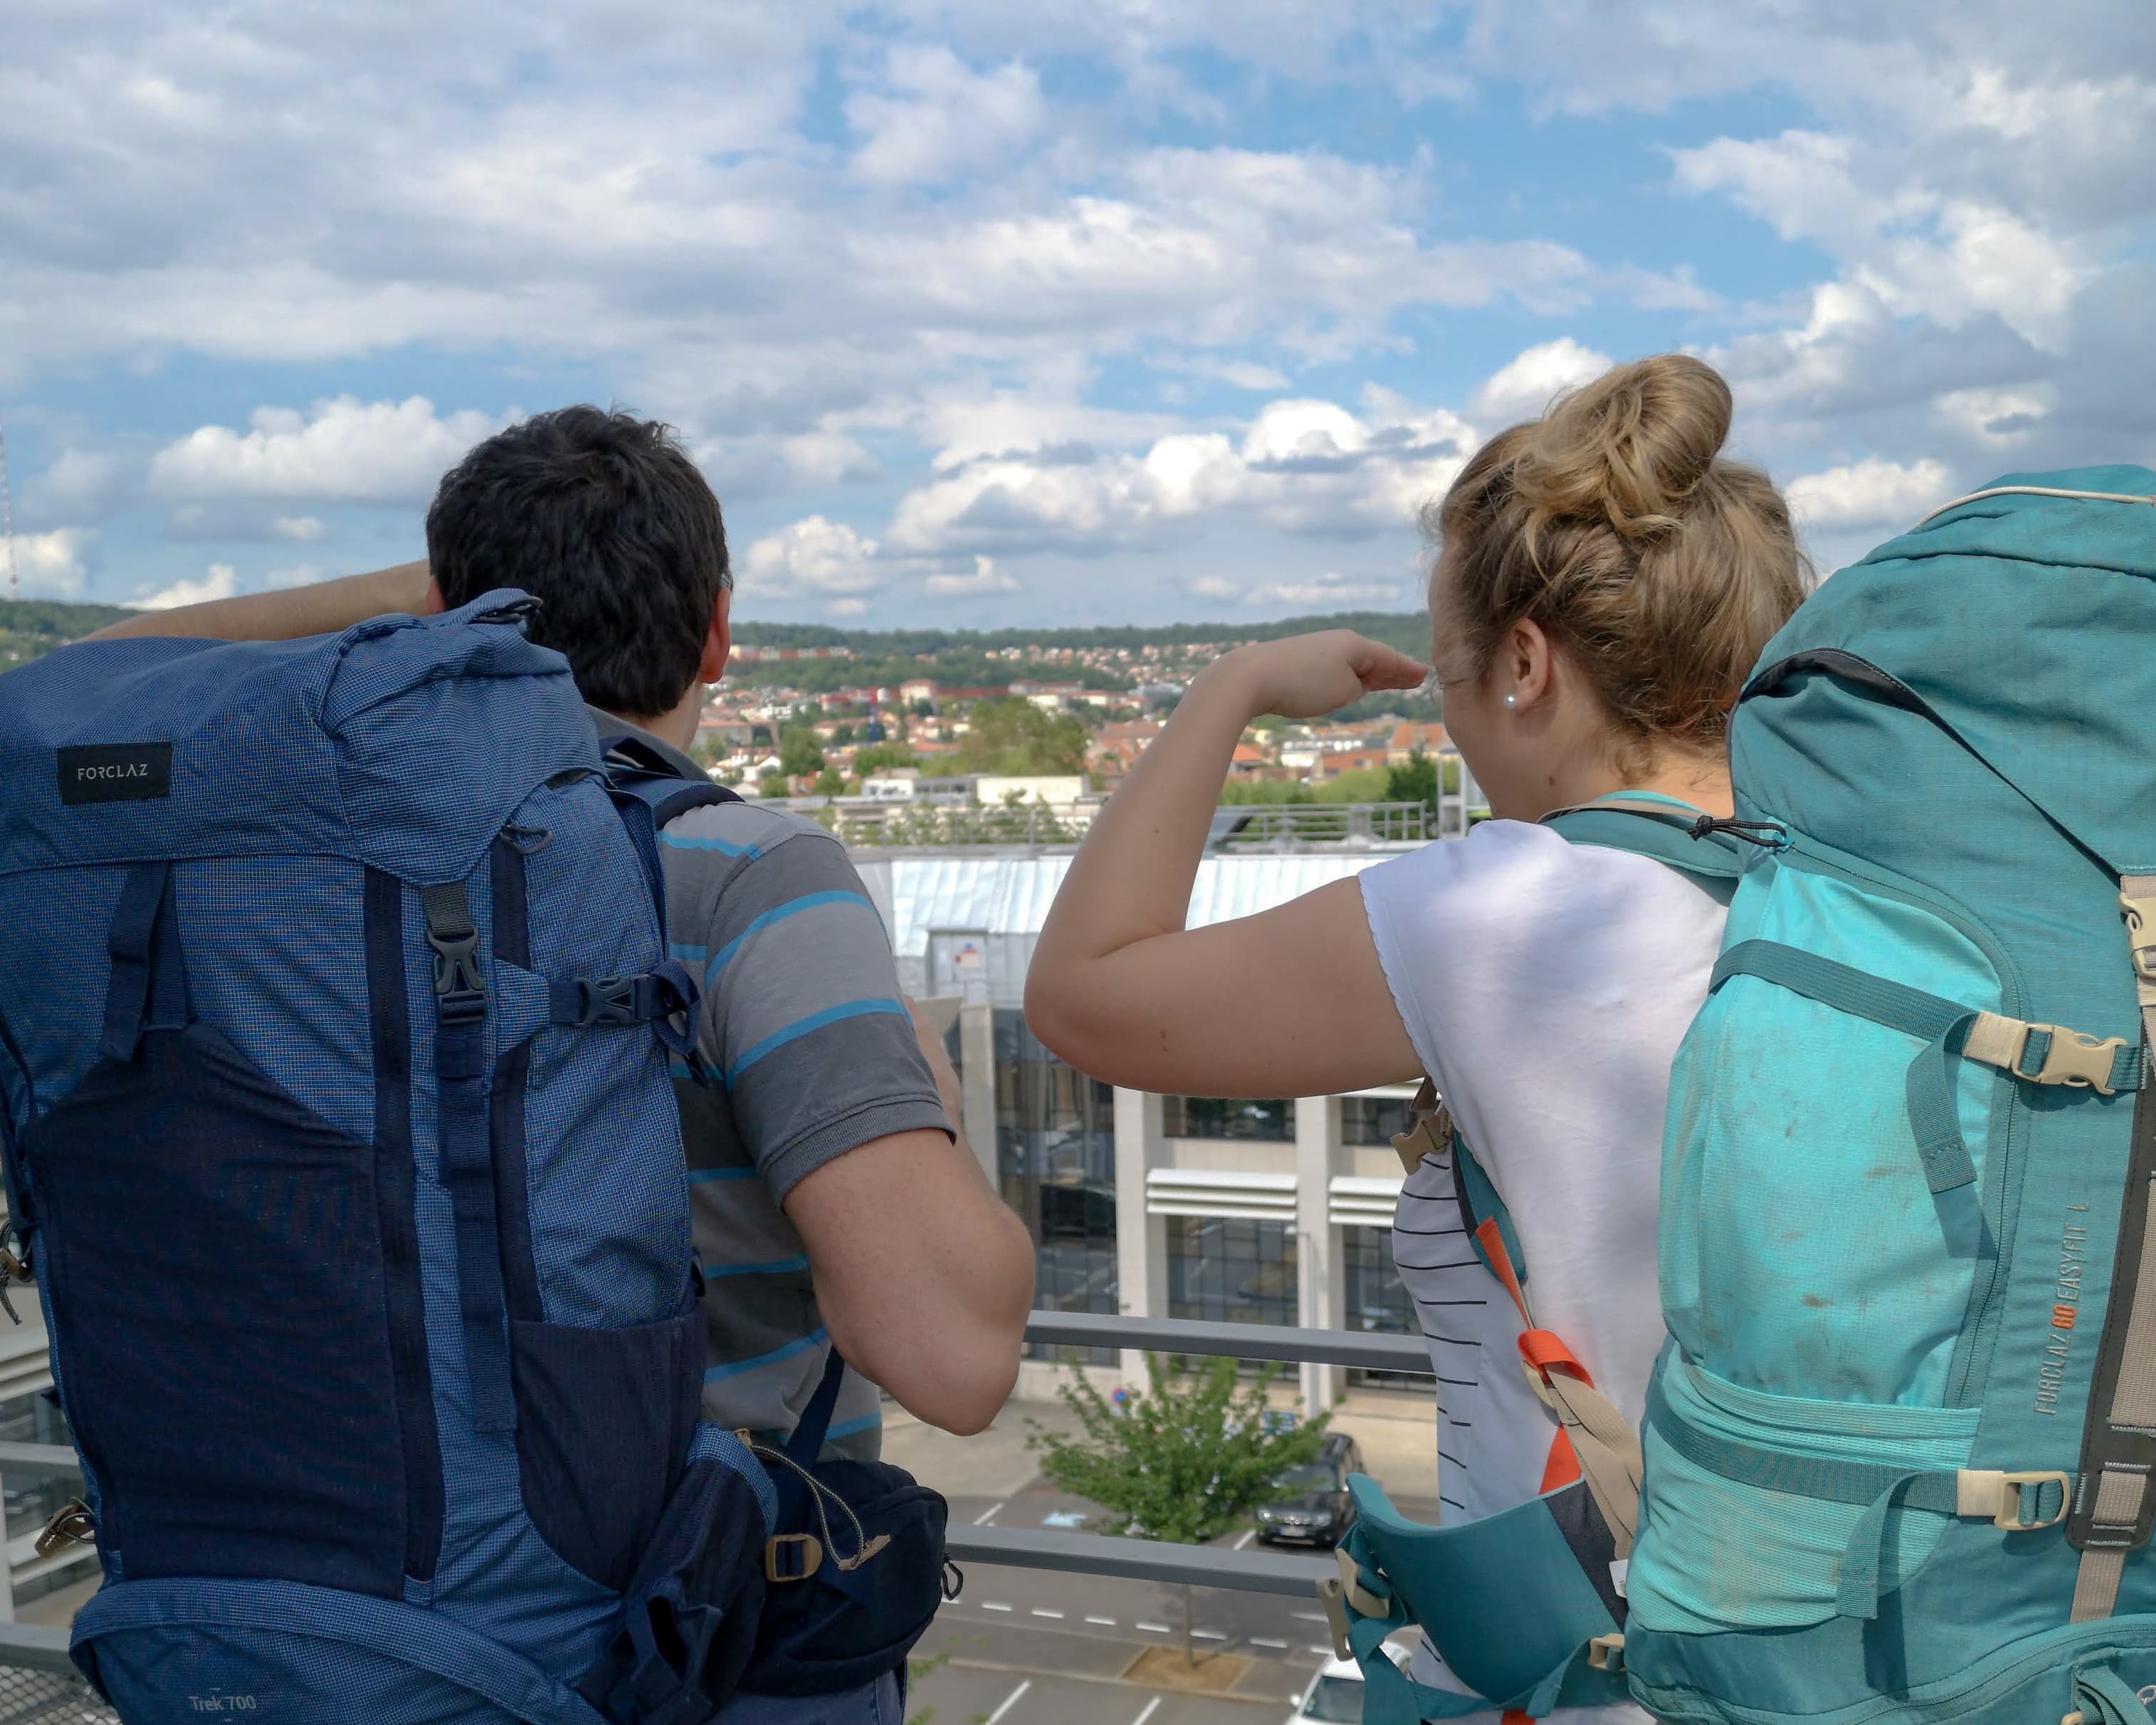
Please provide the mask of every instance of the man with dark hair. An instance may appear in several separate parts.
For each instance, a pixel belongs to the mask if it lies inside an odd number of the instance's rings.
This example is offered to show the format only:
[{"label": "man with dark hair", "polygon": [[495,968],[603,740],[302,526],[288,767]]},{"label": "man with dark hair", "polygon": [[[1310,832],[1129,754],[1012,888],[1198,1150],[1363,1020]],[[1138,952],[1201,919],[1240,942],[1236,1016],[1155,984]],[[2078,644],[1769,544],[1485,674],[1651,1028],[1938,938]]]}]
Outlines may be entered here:
[{"label": "man with dark hair", "polygon": [[[839,1453],[873,1459],[880,1430],[879,1384],[921,1420],[962,1434],[985,1428],[1011,1389],[1034,1286],[1031,1243],[957,1132],[957,1086],[939,1039],[910,1014],[880,920],[839,842],[813,823],[781,810],[734,802],[689,810],[660,834],[672,952],[700,969],[705,993],[699,1051],[718,1080],[710,1089],[678,1081],[701,1264],[711,1281],[706,1414],[777,1440],[790,1434],[835,1344],[851,1366],[829,1433]],[[687,774],[705,685],[718,682],[728,659],[732,578],[719,502],[668,427],[581,405],[534,417],[480,443],[444,479],[425,521],[429,561],[335,582],[143,615],[100,633],[264,639],[327,632],[388,612],[438,612],[496,588],[521,588],[542,602],[531,635],[565,655],[599,727]],[[894,1697],[863,1690],[855,1706],[838,1697],[819,1718],[865,1719]],[[748,1699],[724,1720],[759,1717]]]}]

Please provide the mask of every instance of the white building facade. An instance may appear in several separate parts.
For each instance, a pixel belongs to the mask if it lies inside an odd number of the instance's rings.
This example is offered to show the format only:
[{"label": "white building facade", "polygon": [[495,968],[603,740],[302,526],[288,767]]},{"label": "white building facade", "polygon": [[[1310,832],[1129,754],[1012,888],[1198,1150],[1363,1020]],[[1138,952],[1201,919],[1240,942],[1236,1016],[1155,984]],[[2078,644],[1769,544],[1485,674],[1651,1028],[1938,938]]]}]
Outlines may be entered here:
[{"label": "white building facade", "polygon": [[[1406,1126],[1412,1085],[1343,1096],[1245,1100],[1158,1096],[1105,1086],[1065,1065],[1029,1034],[1021,1011],[1026,969],[1042,923],[1070,859],[1065,852],[859,853],[855,860],[891,935],[904,988],[940,1008],[964,1088],[966,1132],[990,1178],[1032,1228],[1040,1258],[1037,1306],[1097,1312],[1414,1333],[1411,1310],[1392,1263],[1389,1230],[1402,1172],[1389,1137]],[[1371,844],[1358,848],[1208,856],[1199,869],[1188,920],[1192,927],[1249,915],[1359,870],[1405,847]],[[1331,1366],[1303,1366],[1301,1394],[1312,1412],[1333,1404],[1351,1382],[1386,1388],[1381,1380]],[[1102,1383],[1143,1384],[1142,1358],[1095,1353],[1091,1362]],[[1056,1362],[1042,1358],[1024,1368],[1019,1394],[1048,1395]]]}]

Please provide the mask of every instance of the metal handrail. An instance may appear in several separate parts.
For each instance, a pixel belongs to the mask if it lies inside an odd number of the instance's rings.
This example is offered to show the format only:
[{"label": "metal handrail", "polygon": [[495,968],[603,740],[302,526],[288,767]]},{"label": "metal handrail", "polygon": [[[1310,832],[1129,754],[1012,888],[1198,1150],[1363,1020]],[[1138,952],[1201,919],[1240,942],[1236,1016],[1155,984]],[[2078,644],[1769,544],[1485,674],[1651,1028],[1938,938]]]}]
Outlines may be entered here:
[{"label": "metal handrail", "polygon": [[1027,1320],[1026,1341],[1067,1347],[1098,1347],[1291,1363],[1328,1363],[1354,1368],[1433,1375],[1434,1368],[1426,1343],[1419,1337],[1392,1333],[1304,1329],[1255,1323],[1216,1322],[1035,1309]]}]

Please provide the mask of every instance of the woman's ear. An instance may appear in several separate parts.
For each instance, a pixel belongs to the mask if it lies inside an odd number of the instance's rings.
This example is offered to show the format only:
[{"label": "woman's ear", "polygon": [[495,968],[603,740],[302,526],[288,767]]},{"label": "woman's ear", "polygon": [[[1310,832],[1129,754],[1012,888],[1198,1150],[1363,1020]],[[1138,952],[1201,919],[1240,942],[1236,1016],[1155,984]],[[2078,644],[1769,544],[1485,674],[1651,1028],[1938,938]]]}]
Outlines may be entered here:
[{"label": "woman's ear", "polygon": [[1547,634],[1532,619],[1520,619],[1511,626],[1501,650],[1501,660],[1512,680],[1509,693],[1515,697],[1512,704],[1516,711],[1524,711],[1552,697],[1554,687],[1553,652]]}]

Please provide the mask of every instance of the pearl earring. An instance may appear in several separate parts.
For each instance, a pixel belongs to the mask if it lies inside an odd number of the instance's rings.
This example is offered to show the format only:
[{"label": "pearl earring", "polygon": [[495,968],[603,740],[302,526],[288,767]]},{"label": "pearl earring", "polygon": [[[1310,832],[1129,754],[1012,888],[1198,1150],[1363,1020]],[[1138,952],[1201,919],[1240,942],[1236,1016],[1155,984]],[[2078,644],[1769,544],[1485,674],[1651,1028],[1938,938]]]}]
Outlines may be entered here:
[{"label": "pearl earring", "polygon": [[1503,696],[1503,706],[1508,709],[1517,708],[1517,697],[1516,694],[1508,693]]}]

